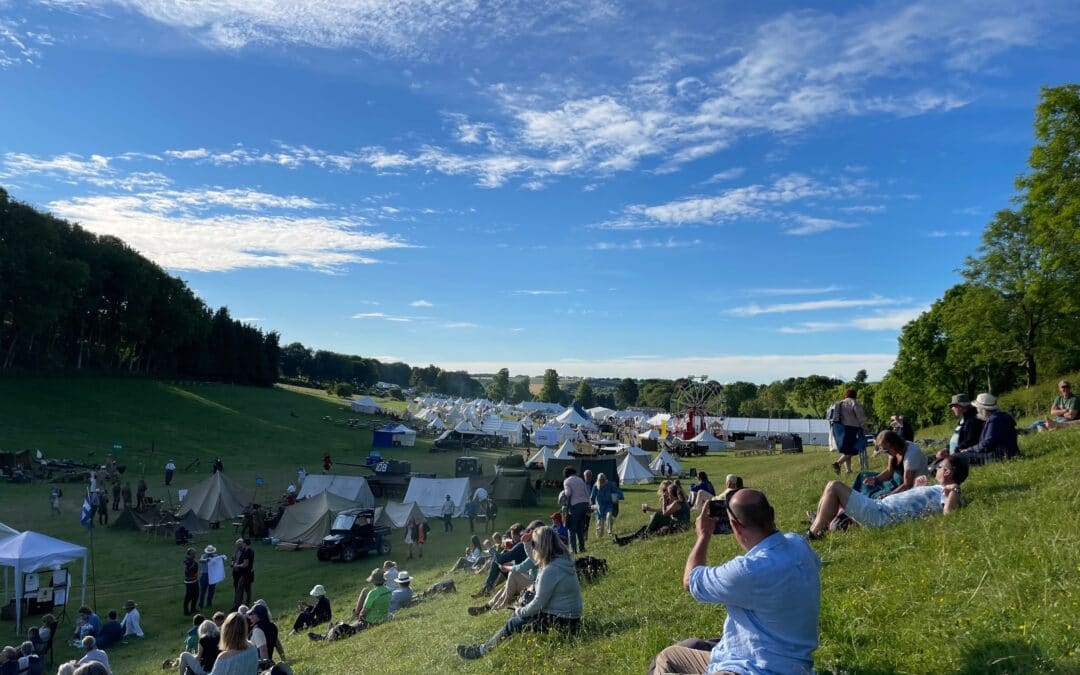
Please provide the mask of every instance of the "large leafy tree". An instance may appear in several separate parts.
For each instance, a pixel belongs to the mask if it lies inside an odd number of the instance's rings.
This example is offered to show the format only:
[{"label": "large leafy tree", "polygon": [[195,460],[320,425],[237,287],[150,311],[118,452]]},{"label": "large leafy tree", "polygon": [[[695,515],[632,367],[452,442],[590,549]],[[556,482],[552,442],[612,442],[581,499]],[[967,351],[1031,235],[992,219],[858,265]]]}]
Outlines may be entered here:
[{"label": "large leafy tree", "polygon": [[574,397],[574,402],[586,409],[595,407],[596,403],[596,399],[594,391],[592,387],[587,380],[583,379],[578,384]]},{"label": "large leafy tree", "polygon": [[562,401],[563,395],[559,387],[559,377],[556,369],[548,369],[544,371],[542,387],[537,397],[538,401],[558,403]]},{"label": "large leafy tree", "polygon": [[514,405],[523,401],[529,401],[533,399],[529,387],[529,379],[526,377],[514,380],[512,385],[508,401]]},{"label": "large leafy tree", "polygon": [[507,400],[510,396],[510,374],[508,368],[501,368],[494,376],[487,389],[487,397],[494,402],[499,402]]},{"label": "large leafy tree", "polygon": [[638,399],[638,386],[636,381],[631,378],[624,378],[616,385],[614,394],[616,407],[623,409],[636,404]]}]

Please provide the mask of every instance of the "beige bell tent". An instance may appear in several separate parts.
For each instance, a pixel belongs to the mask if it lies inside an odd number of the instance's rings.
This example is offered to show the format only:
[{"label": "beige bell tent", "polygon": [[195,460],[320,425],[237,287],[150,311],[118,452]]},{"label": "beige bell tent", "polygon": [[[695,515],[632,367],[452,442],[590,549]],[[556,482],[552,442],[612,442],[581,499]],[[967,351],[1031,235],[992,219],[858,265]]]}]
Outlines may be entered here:
[{"label": "beige bell tent", "polygon": [[228,478],[221,472],[215,472],[211,476],[188,490],[176,514],[176,518],[182,518],[189,513],[193,513],[202,520],[211,523],[224,521],[239,516],[251,502],[249,494],[240,485]]},{"label": "beige bell tent", "polygon": [[329,533],[329,529],[336,515],[344,510],[357,507],[356,503],[328,491],[324,491],[286,508],[278,525],[271,532],[271,536],[278,540],[302,546],[318,544],[322,538]]},{"label": "beige bell tent", "polygon": [[370,508],[374,507],[374,497],[365,477],[361,476],[318,474],[313,474],[306,477],[297,498],[301,500],[313,497],[322,492],[328,492],[352,502],[358,507]]},{"label": "beige bell tent", "polygon": [[422,522],[426,521],[424,514],[415,502],[398,503],[389,501],[385,506],[376,508],[374,520],[376,525],[384,525],[395,528],[403,528],[411,517],[417,522]]}]

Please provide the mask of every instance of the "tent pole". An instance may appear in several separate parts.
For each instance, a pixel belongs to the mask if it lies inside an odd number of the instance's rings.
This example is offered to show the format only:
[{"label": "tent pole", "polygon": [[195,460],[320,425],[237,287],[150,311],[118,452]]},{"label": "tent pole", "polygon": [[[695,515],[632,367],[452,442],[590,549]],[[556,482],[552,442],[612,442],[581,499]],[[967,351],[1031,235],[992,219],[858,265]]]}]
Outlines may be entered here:
[{"label": "tent pole", "polygon": [[[81,602],[82,607],[86,605],[86,591],[87,569],[87,560],[85,552],[82,568]],[[65,603],[70,602],[70,595],[65,598]],[[68,586],[70,589],[70,576],[68,579]]]},{"label": "tent pole", "polygon": [[16,625],[16,634],[21,634],[21,616],[22,588],[23,584],[21,580],[21,566],[17,560],[14,569],[15,578],[14,583],[16,596],[15,599]]},{"label": "tent pole", "polygon": [[[90,534],[90,576],[93,589],[92,594],[93,605],[95,612],[97,611],[96,588],[96,574],[94,564],[94,554],[93,523],[91,523]],[[84,564],[84,599],[85,597],[85,576],[86,570]]]}]

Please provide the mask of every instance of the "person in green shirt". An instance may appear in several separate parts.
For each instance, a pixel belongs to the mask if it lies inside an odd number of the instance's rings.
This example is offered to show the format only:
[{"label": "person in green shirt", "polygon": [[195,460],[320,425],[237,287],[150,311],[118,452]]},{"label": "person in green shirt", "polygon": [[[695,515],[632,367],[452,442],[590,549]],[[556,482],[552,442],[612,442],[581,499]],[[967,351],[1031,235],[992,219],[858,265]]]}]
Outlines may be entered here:
[{"label": "person in green shirt", "polygon": [[1080,420],[1080,400],[1072,391],[1071,383],[1066,380],[1061,380],[1058,386],[1060,394],[1054,401],[1051,407],[1049,416],[1042,420],[1038,420],[1029,427],[1029,431],[1057,428],[1061,426],[1070,426]]},{"label": "person in green shirt", "polygon": [[358,620],[356,629],[361,630],[369,626],[383,622],[388,618],[391,591],[386,587],[384,574],[381,568],[375,568],[367,578],[367,582],[372,584],[372,587],[362,590],[353,613]]}]

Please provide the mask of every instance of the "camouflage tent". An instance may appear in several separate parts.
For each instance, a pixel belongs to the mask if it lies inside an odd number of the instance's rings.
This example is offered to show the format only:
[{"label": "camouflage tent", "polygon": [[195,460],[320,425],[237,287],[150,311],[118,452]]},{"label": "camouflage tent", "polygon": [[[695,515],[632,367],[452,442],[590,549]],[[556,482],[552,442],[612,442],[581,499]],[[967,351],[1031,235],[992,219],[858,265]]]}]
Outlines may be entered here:
[{"label": "camouflage tent", "polygon": [[537,502],[537,495],[533,487],[532,479],[529,472],[523,469],[502,469],[498,474],[489,492],[489,498],[493,499],[497,504],[515,506],[535,506]]}]

